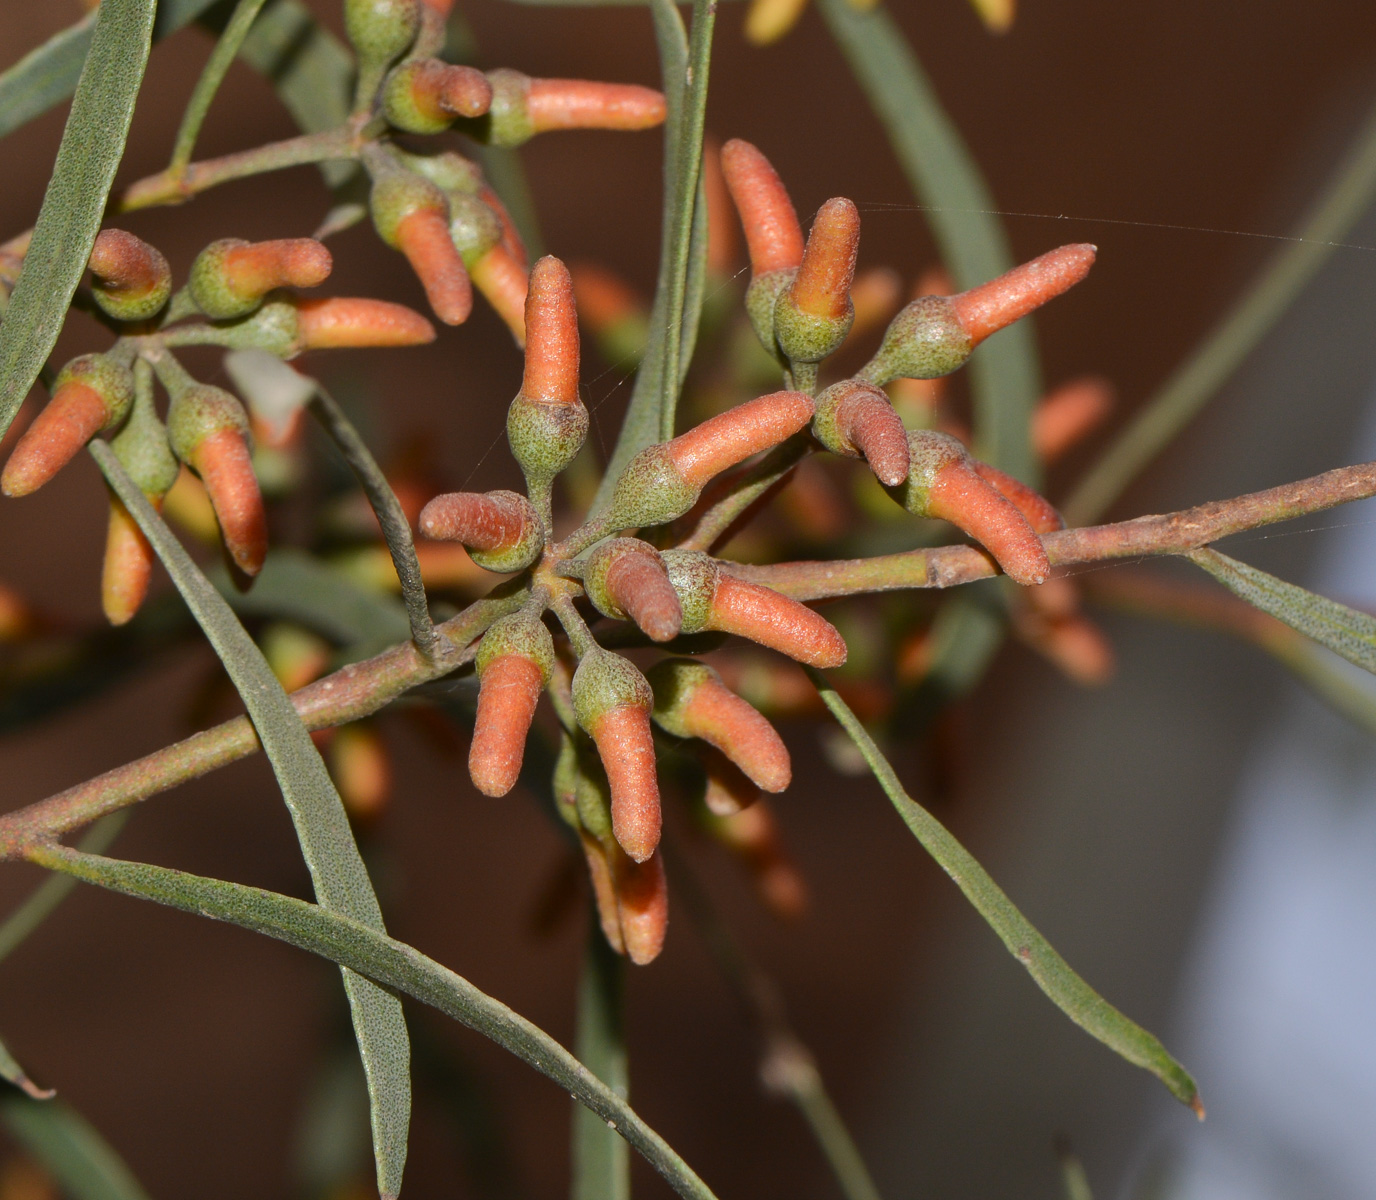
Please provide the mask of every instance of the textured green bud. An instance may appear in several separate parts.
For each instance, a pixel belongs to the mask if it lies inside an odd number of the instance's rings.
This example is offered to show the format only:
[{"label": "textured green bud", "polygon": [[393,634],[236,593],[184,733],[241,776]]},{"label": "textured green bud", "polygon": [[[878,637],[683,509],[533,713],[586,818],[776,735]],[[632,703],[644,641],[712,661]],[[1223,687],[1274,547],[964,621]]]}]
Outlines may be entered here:
[{"label": "textured green bud", "polygon": [[448,202],[441,188],[426,177],[398,169],[380,173],[375,177],[370,195],[370,210],[374,225],[380,237],[388,246],[398,247],[398,228],[405,219],[417,212],[426,209],[448,213]]},{"label": "textured green bud", "polygon": [[384,82],[381,94],[381,109],[385,118],[393,127],[410,133],[426,135],[445,131],[453,122],[454,116],[421,102],[416,93],[417,76],[426,69],[426,59],[412,59],[393,68]]},{"label": "textured green bud", "polygon": [[580,450],[587,434],[590,419],[587,410],[582,404],[551,403],[527,397],[519,392],[509,408],[507,419],[507,436],[513,456],[532,487],[545,486],[571,463]]},{"label": "textured green bud", "polygon": [[174,393],[168,409],[167,428],[172,449],[182,461],[190,461],[201,443],[212,434],[229,428],[247,436],[249,428],[248,418],[239,400],[226,390],[207,384],[194,383]]},{"label": "textured green bud", "polygon": [[533,137],[536,131],[529,115],[528,98],[532,78],[514,70],[503,68],[486,73],[493,90],[489,111],[481,117],[460,119],[454,127],[477,140],[491,145],[509,147],[519,146]]},{"label": "textured green bud", "polygon": [[770,354],[781,361],[783,357],[775,337],[775,314],[780,297],[786,293],[796,275],[796,268],[784,268],[755,275],[748,286],[745,299],[745,307],[752,326],[761,343]]},{"label": "textured green bud", "polygon": [[591,650],[581,658],[572,680],[572,696],[576,719],[582,728],[595,735],[595,725],[600,718],[616,708],[637,707],[649,713],[653,705],[653,692],[643,674],[627,659],[599,647]]},{"label": "textured green bud", "polygon": [[934,378],[951,374],[966,362],[973,347],[971,336],[959,320],[955,307],[949,298],[930,296],[918,299],[905,306],[889,325],[879,350],[857,376],[881,387],[896,378]]},{"label": "textured green bud", "polygon": [[810,314],[800,310],[786,289],[779,294],[773,313],[773,334],[779,348],[790,361],[796,363],[817,363],[834,353],[846,338],[854,319],[854,308],[847,297],[845,316],[837,317]]},{"label": "textured green bud", "polygon": [[610,787],[606,774],[596,756],[589,753],[579,753],[575,747],[573,766],[574,803],[579,823],[586,832],[606,846],[614,843]]},{"label": "textured green bud", "polygon": [[344,19],[346,35],[359,56],[361,71],[376,71],[401,55],[412,45],[421,26],[421,0],[344,0]]},{"label": "textured green bud", "polygon": [[648,673],[647,678],[654,694],[653,720],[658,726],[676,737],[689,738],[699,736],[699,732],[687,724],[683,718],[683,710],[699,688],[710,682],[721,683],[719,674],[708,665],[691,659],[676,658],[663,660],[655,664]]},{"label": "textured green bud", "polygon": [[220,343],[231,349],[259,349],[283,359],[293,358],[303,349],[298,312],[294,304],[285,300],[270,300],[250,317],[220,327]]},{"label": "textured green bud", "polygon": [[[557,810],[562,820],[574,830],[581,829],[581,823],[578,810],[578,796],[580,777],[579,755],[573,739],[567,732],[561,734],[560,744],[552,779],[552,790]],[[607,820],[609,826],[610,816],[608,811]]]},{"label": "textured green bud", "polygon": [[687,634],[699,633],[705,629],[712,612],[719,574],[719,569],[709,555],[699,551],[667,550],[662,552],[662,558],[671,583],[679,598],[682,611],[682,633]]},{"label": "textured green bud", "polygon": [[411,172],[424,176],[452,197],[453,194],[478,195],[485,183],[481,169],[475,162],[454,151],[444,151],[440,153],[427,155],[415,154],[391,147],[392,153]]},{"label": "textured green bud", "polygon": [[167,430],[153,408],[150,395],[147,401],[135,406],[126,425],[111,441],[111,447],[129,476],[147,496],[163,497],[176,482],[180,468],[169,444]]},{"label": "textured green bud", "polygon": [[542,685],[548,684],[555,664],[554,643],[549,630],[540,618],[517,612],[498,619],[484,634],[478,648],[475,663],[477,674],[481,677],[489,663],[499,656],[519,655],[534,662],[540,668]]},{"label": "textured green bud", "polygon": [[606,515],[608,526],[615,529],[645,528],[663,524],[683,514],[696,502],[700,489],[692,486],[682,475],[672,459],[665,443],[645,448],[629,462],[616,484]]},{"label": "textured green bud", "polygon": [[449,192],[450,218],[449,233],[467,268],[471,267],[502,240],[503,229],[500,217],[489,206],[476,196],[460,192]]},{"label": "textured green bud", "polygon": [[930,512],[930,491],[941,468],[970,457],[966,448],[956,437],[933,430],[915,430],[909,432],[910,467],[907,479],[899,485],[885,489],[901,506],[914,515],[928,516]]},{"label": "textured green bud", "polygon": [[117,427],[129,413],[134,401],[134,377],[131,369],[110,355],[97,353],[79,356],[66,364],[54,380],[52,391],[54,395],[66,384],[75,383],[84,385],[99,395],[105,406],[105,419],[99,428],[104,431]]}]

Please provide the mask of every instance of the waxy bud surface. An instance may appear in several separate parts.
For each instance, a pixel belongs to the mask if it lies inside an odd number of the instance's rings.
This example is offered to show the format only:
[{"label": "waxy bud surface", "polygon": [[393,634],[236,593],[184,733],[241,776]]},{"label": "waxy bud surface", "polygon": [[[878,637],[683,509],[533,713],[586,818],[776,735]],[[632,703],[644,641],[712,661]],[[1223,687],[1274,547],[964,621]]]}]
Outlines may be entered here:
[{"label": "waxy bud surface", "polygon": [[332,255],[322,243],[310,238],[282,239],[255,243],[231,238],[213,242],[201,252],[193,263],[188,282],[190,293],[198,308],[213,320],[227,320],[248,315],[259,307],[268,293],[281,287],[313,287],[323,282],[332,270]]},{"label": "waxy bud surface", "polygon": [[817,399],[817,409],[812,432],[824,446],[838,454],[863,457],[883,484],[896,487],[907,478],[910,466],[910,453],[907,432],[887,395],[879,388],[863,380],[847,380],[827,388]]},{"label": "waxy bud surface", "polygon": [[157,249],[126,231],[106,227],[97,236],[88,262],[93,275],[92,292],[101,310],[116,320],[130,322],[147,320],[161,310],[171,293],[171,271],[167,260]]},{"label": "waxy bud surface", "polygon": [[449,493],[434,498],[420,511],[419,528],[424,536],[437,540],[458,541],[466,547],[474,562],[488,570],[504,574],[523,570],[538,559],[544,547],[544,530],[539,515],[527,498],[508,489],[484,493]]},{"label": "waxy bud surface", "polygon": [[584,588],[593,605],[605,615],[617,619],[629,618],[655,642],[666,642],[678,636],[682,620],[681,608],[659,552],[647,543],[632,538],[613,538],[602,543],[590,554],[583,576]]}]

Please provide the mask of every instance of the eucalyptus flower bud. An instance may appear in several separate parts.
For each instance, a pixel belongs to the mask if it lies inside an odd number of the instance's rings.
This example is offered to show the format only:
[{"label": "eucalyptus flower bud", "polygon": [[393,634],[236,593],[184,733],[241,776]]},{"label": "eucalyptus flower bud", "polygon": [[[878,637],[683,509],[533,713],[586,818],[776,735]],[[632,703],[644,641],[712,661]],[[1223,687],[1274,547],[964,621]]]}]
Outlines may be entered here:
[{"label": "eucalyptus flower bud", "polygon": [[144,321],[156,315],[168,300],[171,290],[171,271],[166,259],[158,250],[134,235],[118,229],[105,228],[97,236],[88,263],[93,275],[92,292],[99,307],[113,319],[124,322]]},{"label": "eucalyptus flower bud", "polygon": [[681,611],[677,595],[670,582],[659,552],[647,543],[632,538],[613,538],[598,545],[588,558],[583,577],[584,590],[598,611],[615,619],[632,619],[653,641],[666,642],[677,636],[681,625]]},{"label": "eucalyptus flower bud", "polygon": [[863,380],[851,379],[833,385],[819,394],[812,430],[815,437],[832,452],[850,457],[863,456],[882,483],[895,487],[908,478],[910,455],[907,433],[888,397],[881,389]]},{"label": "eucalyptus flower bud", "polygon": [[467,548],[475,563],[491,572],[508,573],[524,570],[538,559],[544,547],[544,529],[539,514],[524,496],[510,490],[498,490],[486,493],[449,493],[433,498],[422,510],[419,520],[420,532],[428,538],[460,542]]},{"label": "eucalyptus flower bud", "polygon": [[503,796],[513,787],[520,773],[527,737],[540,692],[548,682],[554,666],[554,645],[549,631],[540,619],[518,612],[498,620],[488,629],[479,645],[476,662],[480,691],[469,760],[470,775],[478,789],[488,796]]},{"label": "eucalyptus flower bud", "polygon": [[245,316],[258,308],[268,293],[281,287],[313,287],[323,282],[332,270],[332,255],[322,243],[310,238],[283,239],[254,243],[230,237],[213,242],[202,251],[193,262],[188,282],[189,291],[198,308],[213,320],[227,320]]}]

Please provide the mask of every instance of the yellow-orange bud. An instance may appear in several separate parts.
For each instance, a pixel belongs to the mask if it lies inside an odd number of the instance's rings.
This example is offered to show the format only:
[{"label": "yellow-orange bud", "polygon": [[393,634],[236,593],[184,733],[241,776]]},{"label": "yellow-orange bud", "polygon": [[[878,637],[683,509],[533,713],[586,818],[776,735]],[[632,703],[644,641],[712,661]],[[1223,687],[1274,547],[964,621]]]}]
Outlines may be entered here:
[{"label": "yellow-orange bud", "polygon": [[111,624],[117,626],[125,624],[135,615],[147,593],[155,555],[142,531],[121,501],[112,494],[102,579],[101,595],[103,611]]},{"label": "yellow-orange bud", "polygon": [[298,319],[298,339],[302,350],[317,349],[414,346],[433,342],[436,336],[434,328],[422,315],[403,305],[366,298],[333,297],[293,301]]},{"label": "yellow-orange bud", "polygon": [[650,88],[634,85],[567,79],[538,79],[531,79],[526,99],[528,119],[533,133],[565,129],[603,129],[633,131],[656,127],[664,122],[667,111],[664,94]]},{"label": "yellow-orange bud", "polygon": [[201,478],[216,513],[225,545],[238,568],[251,577],[260,571],[266,556],[268,539],[265,509],[245,437],[238,429],[224,428],[209,434],[192,450],[187,460]]},{"label": "yellow-orange bud", "polygon": [[759,275],[779,270],[796,268],[802,260],[804,249],[803,235],[793,205],[781,180],[769,161],[754,145],[739,139],[731,139],[721,150],[721,163],[726,183],[739,214],[747,242],[752,274]]},{"label": "yellow-orange bud", "polygon": [[447,213],[427,207],[421,207],[401,218],[396,225],[395,235],[397,248],[404,254],[423,286],[433,311],[446,324],[457,325],[467,320],[472,308],[472,287],[461,257],[450,236]]},{"label": "yellow-orange bud", "polygon": [[957,319],[969,335],[972,346],[1066,291],[1086,277],[1095,260],[1097,248],[1090,244],[1072,244],[1060,247],[1018,266],[993,280],[951,297]]}]

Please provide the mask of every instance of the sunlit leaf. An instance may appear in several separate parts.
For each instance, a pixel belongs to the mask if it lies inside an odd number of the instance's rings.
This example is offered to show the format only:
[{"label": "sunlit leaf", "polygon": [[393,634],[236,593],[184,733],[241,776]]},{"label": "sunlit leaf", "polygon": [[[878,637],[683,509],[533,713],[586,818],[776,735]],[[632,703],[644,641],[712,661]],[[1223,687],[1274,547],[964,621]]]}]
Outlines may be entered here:
[{"label": "sunlit leaf", "polygon": [[53,347],[65,321],[68,306],[89,258],[124,146],[150,47],[156,0],[104,0],[97,13],[92,38],[30,245],[0,328],[0,436],[8,428]]},{"label": "sunlit leaf", "polygon": [[805,666],[822,699],[855,744],[880,785],[912,833],[948,875],[1048,997],[1074,1022],[1128,1061],[1155,1074],[1179,1101],[1190,1106],[1202,1119],[1204,1111],[1194,1081],[1157,1038],[1113,1007],[1084,981],[1029,922],[971,854],[930,813],[908,796],[892,767],[858,719],[820,671]]},{"label": "sunlit leaf", "polygon": [[[219,593],[211,585],[123,469],[109,445],[97,439],[90,448],[107,479],[144,532],[219,657],[244,702],[288,806],[320,905],[382,930],[381,911],[337,791],[301,719],[261,653]],[[344,980],[371,1095],[374,1145],[380,1189],[384,1197],[397,1195],[405,1162],[411,1098],[408,1036],[400,1003],[394,996],[345,970]]]}]

